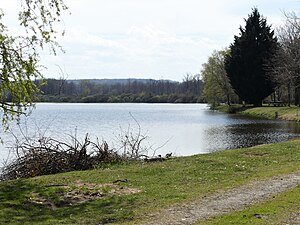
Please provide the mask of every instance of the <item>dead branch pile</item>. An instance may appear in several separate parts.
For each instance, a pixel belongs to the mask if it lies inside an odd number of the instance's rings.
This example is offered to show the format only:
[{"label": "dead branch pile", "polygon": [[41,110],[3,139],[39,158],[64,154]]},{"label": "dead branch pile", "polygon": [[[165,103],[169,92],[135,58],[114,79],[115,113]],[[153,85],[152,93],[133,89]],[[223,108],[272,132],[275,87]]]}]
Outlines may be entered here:
[{"label": "dead branch pile", "polygon": [[[116,136],[116,147],[110,148],[106,141],[99,142],[99,140],[91,141],[87,133],[83,141],[79,141],[75,131],[75,136],[69,136],[68,140],[61,141],[57,139],[49,137],[45,137],[45,133],[38,129],[38,133],[32,136],[28,135],[27,126],[25,132],[19,126],[21,135],[15,135],[13,131],[11,133],[15,140],[10,148],[15,155],[15,159],[9,163],[5,163],[0,172],[0,181],[20,178],[24,178],[65,172],[91,169],[103,165],[117,162],[134,160],[137,161],[149,162],[162,161],[171,158],[171,154],[167,154],[165,158],[159,155],[154,157],[156,150],[163,147],[168,141],[153,150],[153,145],[149,145],[148,136],[142,132],[141,127],[137,120],[130,114],[136,124],[136,127],[128,126],[127,130],[120,128],[120,134]],[[148,152],[153,151],[153,156],[149,157]]]},{"label": "dead branch pile", "polygon": [[72,136],[71,140],[71,144],[53,139],[44,137],[35,141],[26,141],[16,147],[15,147],[17,156],[16,159],[6,166],[5,166],[1,175],[0,180],[3,180],[32,177],[42,175],[58,173],[79,170],[85,170],[93,168],[102,163],[121,161],[122,157],[118,155],[116,151],[109,149],[108,144],[104,141],[100,143],[98,140],[94,142],[90,140],[87,134],[83,142],[81,142]]}]

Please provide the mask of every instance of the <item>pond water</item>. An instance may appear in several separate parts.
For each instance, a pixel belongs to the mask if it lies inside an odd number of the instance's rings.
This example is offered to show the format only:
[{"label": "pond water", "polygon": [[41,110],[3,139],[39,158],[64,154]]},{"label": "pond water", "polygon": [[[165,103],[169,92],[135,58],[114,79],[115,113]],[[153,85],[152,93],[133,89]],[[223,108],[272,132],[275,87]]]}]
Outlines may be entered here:
[{"label": "pond water", "polygon": [[[203,104],[67,104],[45,103],[38,103],[30,116],[26,118],[21,119],[22,132],[30,136],[40,133],[60,139],[67,139],[70,134],[84,140],[85,133],[89,133],[92,139],[99,138],[107,141],[110,146],[117,146],[119,140],[118,136],[129,129],[134,132],[138,132],[138,124],[140,125],[142,133],[149,137],[143,144],[153,149],[147,153],[152,155],[152,151],[156,149],[156,154],[165,154],[171,152],[178,156],[182,156],[205,153],[227,149],[244,147],[287,140],[300,135],[300,124],[292,122],[288,122],[271,120],[265,120],[249,118],[236,115],[230,115],[208,110],[207,105]],[[0,158],[7,158],[8,151],[6,147],[11,145],[12,136],[9,134],[2,134],[2,138],[5,142],[0,152]],[[19,129],[16,125],[12,125],[12,133],[18,136],[22,136]]]}]

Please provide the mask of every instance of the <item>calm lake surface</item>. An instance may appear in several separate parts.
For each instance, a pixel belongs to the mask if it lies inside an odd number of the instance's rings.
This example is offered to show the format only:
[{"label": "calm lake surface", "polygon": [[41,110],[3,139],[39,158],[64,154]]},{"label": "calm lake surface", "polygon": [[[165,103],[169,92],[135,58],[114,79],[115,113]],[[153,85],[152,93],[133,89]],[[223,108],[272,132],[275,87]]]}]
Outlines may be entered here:
[{"label": "calm lake surface", "polygon": [[[30,136],[40,133],[44,133],[48,136],[61,139],[67,139],[69,135],[77,136],[80,139],[84,139],[85,134],[89,133],[92,139],[99,138],[107,141],[110,146],[118,147],[118,135],[125,131],[130,127],[133,131],[138,131],[138,126],[135,120],[139,123],[143,133],[149,137],[144,144],[152,147],[152,150],[157,149],[155,154],[165,154],[171,152],[178,156],[182,156],[205,153],[227,149],[245,147],[265,143],[283,141],[300,135],[300,124],[292,122],[254,119],[235,115],[230,115],[208,110],[207,105],[203,104],[67,104],[45,103],[38,103],[31,116],[21,120],[22,131]],[[8,151],[5,147],[9,146],[12,138],[9,134],[2,134],[5,144],[0,153],[0,158],[6,158]],[[12,126],[13,133],[21,136],[18,126]]]}]

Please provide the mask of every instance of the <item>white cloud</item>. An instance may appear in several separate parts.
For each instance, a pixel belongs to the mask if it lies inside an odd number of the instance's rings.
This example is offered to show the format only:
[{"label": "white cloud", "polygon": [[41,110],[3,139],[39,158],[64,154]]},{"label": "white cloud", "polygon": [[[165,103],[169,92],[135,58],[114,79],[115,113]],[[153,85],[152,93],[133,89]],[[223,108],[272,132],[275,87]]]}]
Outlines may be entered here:
[{"label": "white cloud", "polygon": [[[143,27],[131,26],[125,34],[116,38],[106,38],[96,35],[73,30],[71,36],[65,39],[63,44],[66,48],[67,54],[63,56],[66,70],[72,70],[72,68],[77,67],[75,77],[85,73],[89,76],[111,76],[115,75],[120,76],[139,76],[144,75],[148,77],[160,78],[163,72],[165,76],[180,80],[185,73],[191,71],[200,72],[201,60],[205,60],[202,55],[205,50],[207,55],[219,45],[210,39],[205,38],[194,39],[190,37],[171,34],[158,29],[153,26],[147,26]],[[57,57],[57,63],[61,62],[61,57]],[[51,57],[51,62],[55,59]],[[78,47],[74,47],[76,43]],[[77,59],[80,63],[76,63]]]},{"label": "white cloud", "polygon": [[[162,75],[166,78],[179,80],[187,72],[198,73],[212,51],[221,49],[229,45],[238,31],[239,26],[244,24],[243,18],[247,17],[253,7],[257,6],[260,12],[267,18],[268,22],[277,25],[283,18],[281,10],[299,10],[299,0],[244,0],[227,0],[223,1],[215,0],[206,1],[202,0],[91,0],[84,1],[77,0],[65,0],[70,7],[71,16],[65,15],[64,22],[67,35],[59,40],[67,51],[65,55],[60,54],[56,57],[43,55],[43,62],[50,68],[45,74],[52,77],[60,70],[54,65],[58,64],[66,70],[70,77],[127,77],[131,76],[160,78]],[[1,0],[1,6],[8,11],[8,21],[15,14],[19,0]]]}]

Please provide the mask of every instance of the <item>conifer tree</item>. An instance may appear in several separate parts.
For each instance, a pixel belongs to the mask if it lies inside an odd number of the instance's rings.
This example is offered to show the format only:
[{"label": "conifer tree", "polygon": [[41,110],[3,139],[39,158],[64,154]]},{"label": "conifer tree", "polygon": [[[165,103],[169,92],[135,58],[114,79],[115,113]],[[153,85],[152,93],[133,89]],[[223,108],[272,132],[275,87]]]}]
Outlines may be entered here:
[{"label": "conifer tree", "polygon": [[225,63],[225,67],[232,86],[237,95],[245,102],[258,106],[262,104],[262,100],[271,94],[274,90],[274,83],[270,80],[270,76],[268,76],[268,61],[273,55],[278,45],[277,39],[274,34],[274,31],[268,26],[265,18],[260,15],[257,8],[254,8],[248,19],[244,19],[246,23],[245,28],[240,27],[240,35],[234,37],[234,42],[230,47],[230,55],[226,57]]}]

